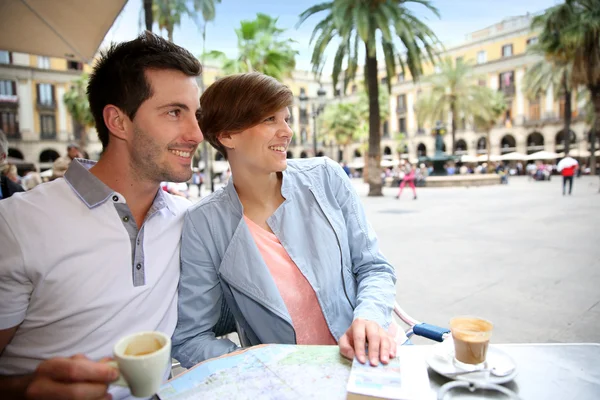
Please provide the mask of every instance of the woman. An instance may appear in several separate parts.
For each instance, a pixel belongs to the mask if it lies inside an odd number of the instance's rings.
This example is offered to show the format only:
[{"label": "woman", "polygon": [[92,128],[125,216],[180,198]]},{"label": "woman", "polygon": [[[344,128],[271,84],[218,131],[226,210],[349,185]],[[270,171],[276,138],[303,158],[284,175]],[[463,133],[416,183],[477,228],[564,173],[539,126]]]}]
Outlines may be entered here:
[{"label": "woman", "polygon": [[396,346],[393,338],[386,330],[390,324],[395,295],[395,271],[379,251],[376,237],[366,220],[361,204],[346,174],[339,165],[326,158],[286,160],[286,152],[292,138],[288,107],[294,102],[291,91],[273,78],[257,73],[247,73],[222,78],[209,87],[201,97],[200,126],[207,141],[229,160],[232,175],[228,185],[188,210],[182,236],[182,266],[179,296],[179,323],[173,338],[174,356],[187,368],[198,362],[236,350],[236,345],[226,339],[216,339],[213,331],[223,317],[224,300],[234,316],[243,337],[242,343],[339,344],[341,353],[348,358],[356,357],[366,363],[365,342],[369,344],[369,360],[374,366],[395,356]]},{"label": "woman", "polygon": [[400,199],[404,186],[408,183],[411,188],[413,192],[413,199],[416,201],[417,197],[415,185],[416,173],[416,167],[409,164],[407,164],[406,169],[406,173],[402,181],[399,186],[399,191],[395,199]]}]

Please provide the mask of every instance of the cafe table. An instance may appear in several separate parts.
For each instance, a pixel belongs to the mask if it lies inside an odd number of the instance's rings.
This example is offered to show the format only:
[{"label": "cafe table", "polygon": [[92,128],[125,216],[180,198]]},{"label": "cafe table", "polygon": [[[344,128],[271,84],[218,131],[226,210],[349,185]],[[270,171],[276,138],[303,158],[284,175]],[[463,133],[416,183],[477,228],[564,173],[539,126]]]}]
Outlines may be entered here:
[{"label": "cafe table", "polygon": [[[347,399],[346,387],[352,364],[340,356],[337,346],[310,346],[268,345],[258,349],[252,348],[243,353],[226,356],[202,363],[165,384],[159,393],[159,398],[165,400],[190,399],[195,398],[224,400],[235,399]],[[600,400],[600,343],[553,343],[549,344],[497,344],[493,345],[513,359],[517,367],[516,375],[513,380],[503,385],[524,400],[544,400],[548,399],[567,400]],[[440,388],[451,380],[427,368],[430,388],[417,397],[424,399],[436,399]],[[477,390],[473,392],[460,390],[450,392],[446,398],[451,399],[463,398],[472,399],[507,398],[498,392]],[[414,345],[410,351],[422,358],[423,366],[436,345]]]}]

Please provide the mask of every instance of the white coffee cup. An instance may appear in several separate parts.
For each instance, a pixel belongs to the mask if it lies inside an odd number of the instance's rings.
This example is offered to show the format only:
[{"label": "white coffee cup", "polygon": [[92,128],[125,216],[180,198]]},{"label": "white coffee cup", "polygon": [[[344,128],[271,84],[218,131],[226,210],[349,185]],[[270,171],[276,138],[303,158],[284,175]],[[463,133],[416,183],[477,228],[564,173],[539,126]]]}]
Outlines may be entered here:
[{"label": "white coffee cup", "polygon": [[120,339],[113,348],[114,361],[108,363],[114,367],[120,370],[120,378],[112,384],[129,388],[134,397],[148,397],[157,393],[164,380],[166,370],[171,366],[171,340],[166,334],[154,331],[147,331],[133,334]]}]

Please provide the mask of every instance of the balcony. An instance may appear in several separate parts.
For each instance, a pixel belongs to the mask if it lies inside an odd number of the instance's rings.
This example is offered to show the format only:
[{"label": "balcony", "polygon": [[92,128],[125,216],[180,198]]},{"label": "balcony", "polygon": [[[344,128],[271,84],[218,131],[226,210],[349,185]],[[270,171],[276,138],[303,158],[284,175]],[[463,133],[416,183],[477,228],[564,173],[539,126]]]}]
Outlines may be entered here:
[{"label": "balcony", "polygon": [[54,101],[50,102],[39,102],[38,100],[37,106],[38,110],[43,111],[54,111],[56,108],[56,104]]},{"label": "balcony", "polygon": [[407,107],[404,105],[399,105],[396,110],[397,113],[399,114],[403,114],[407,112]]},{"label": "balcony", "polygon": [[0,94],[0,102],[4,105],[13,105],[18,108],[18,96],[16,95],[10,95]]},{"label": "balcony", "polygon": [[501,87],[499,90],[503,92],[503,94],[507,97],[511,97],[515,95],[516,91],[516,87],[515,85],[511,85],[509,86]]}]

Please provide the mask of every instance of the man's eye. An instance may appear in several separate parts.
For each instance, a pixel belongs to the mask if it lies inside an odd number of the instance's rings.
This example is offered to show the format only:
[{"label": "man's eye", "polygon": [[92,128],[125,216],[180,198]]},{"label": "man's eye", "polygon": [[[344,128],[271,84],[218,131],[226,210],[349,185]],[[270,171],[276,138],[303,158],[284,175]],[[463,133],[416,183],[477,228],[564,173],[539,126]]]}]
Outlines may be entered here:
[{"label": "man's eye", "polygon": [[178,117],[180,115],[181,111],[182,110],[177,109],[176,110],[172,110],[168,112],[169,115],[174,117]]}]

